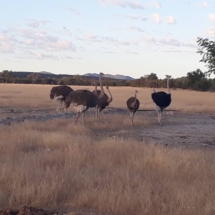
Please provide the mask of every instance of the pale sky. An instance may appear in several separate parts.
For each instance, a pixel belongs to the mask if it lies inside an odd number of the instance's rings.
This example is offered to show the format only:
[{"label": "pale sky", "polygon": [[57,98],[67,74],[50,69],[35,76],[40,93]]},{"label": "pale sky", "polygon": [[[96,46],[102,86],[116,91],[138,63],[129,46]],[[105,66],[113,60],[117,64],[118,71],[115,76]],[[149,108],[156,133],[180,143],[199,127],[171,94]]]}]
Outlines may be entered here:
[{"label": "pale sky", "polygon": [[203,72],[207,70],[204,63],[200,63],[201,56],[196,52],[198,48],[197,43],[197,37],[208,38],[215,41],[215,0],[209,0],[206,1],[186,0],[74,0],[0,0],[1,15],[0,24],[0,71],[5,69],[16,71],[31,71],[36,72],[45,71],[52,72],[56,74],[72,74],[99,73],[127,75],[136,78],[152,73],[156,73],[159,78],[163,78],[166,74],[170,75],[174,78],[185,76],[189,72],[200,68]]}]

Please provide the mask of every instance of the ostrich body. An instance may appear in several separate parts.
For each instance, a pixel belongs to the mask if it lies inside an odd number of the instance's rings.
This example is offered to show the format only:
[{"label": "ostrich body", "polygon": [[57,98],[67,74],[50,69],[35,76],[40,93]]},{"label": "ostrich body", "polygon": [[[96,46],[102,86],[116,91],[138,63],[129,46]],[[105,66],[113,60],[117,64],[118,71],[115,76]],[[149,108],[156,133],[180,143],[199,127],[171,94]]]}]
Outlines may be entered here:
[{"label": "ostrich body", "polygon": [[56,86],[52,88],[50,92],[50,99],[54,99],[56,97],[61,96],[63,96],[57,99],[57,100],[60,104],[60,111],[62,111],[63,107],[63,105],[65,102],[66,97],[69,93],[73,91],[73,89],[71,87],[67,86]]},{"label": "ostrich body", "polygon": [[158,112],[158,122],[161,126],[162,125],[161,120],[163,111],[171,104],[171,95],[169,85],[169,81],[171,77],[172,76],[166,76],[167,80],[167,87],[168,93],[162,91],[158,92],[156,92],[154,88],[153,88],[151,96],[156,108],[157,114]]},{"label": "ostrich body", "polygon": [[139,91],[135,90],[135,95],[134,97],[130,97],[127,101],[126,103],[128,108],[130,112],[131,121],[131,125],[133,125],[133,120],[135,112],[139,109],[140,102],[139,101],[136,97],[136,95],[138,92]]},{"label": "ostrich body", "polygon": [[86,111],[91,107],[96,107],[96,106],[98,102],[98,97],[91,92],[92,91],[86,90],[78,90],[70,92],[66,97],[65,102],[66,109],[67,108],[69,108],[71,102],[74,108],[76,113],[76,117],[75,124],[76,124],[81,113],[82,117],[82,121],[84,125],[84,116]]},{"label": "ostrich body", "polygon": [[[103,111],[112,101],[113,100],[112,95],[110,91],[108,86],[106,86],[106,88],[108,91],[110,97],[106,96],[108,95],[104,93],[104,91],[101,78],[104,74],[102,73],[99,74],[99,79],[101,90],[100,95],[99,93],[99,96],[97,92],[98,98],[98,102],[96,108],[97,106],[97,119],[100,120],[100,113],[102,112],[103,115],[106,120],[106,117],[103,112]],[[97,89],[96,87],[96,89],[95,92]]]}]

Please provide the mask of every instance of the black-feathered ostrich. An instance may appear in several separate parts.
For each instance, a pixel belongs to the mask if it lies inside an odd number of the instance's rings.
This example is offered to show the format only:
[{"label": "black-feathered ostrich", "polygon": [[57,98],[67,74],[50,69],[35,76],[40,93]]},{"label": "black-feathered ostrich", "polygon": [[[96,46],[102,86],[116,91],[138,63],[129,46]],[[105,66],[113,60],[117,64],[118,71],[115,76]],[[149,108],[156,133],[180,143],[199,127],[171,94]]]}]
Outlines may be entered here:
[{"label": "black-feathered ostrich", "polygon": [[135,113],[139,108],[140,103],[138,99],[137,100],[136,95],[138,92],[139,91],[135,90],[135,95],[134,97],[130,97],[127,101],[126,103],[129,110],[130,111],[131,125],[134,125],[133,122],[134,115]]},{"label": "black-feathered ostrich", "polygon": [[158,114],[158,122],[161,126],[162,125],[161,120],[163,111],[171,104],[171,95],[170,90],[169,83],[171,76],[166,75],[167,81],[167,89],[168,93],[162,91],[158,92],[157,93],[153,87],[151,96],[156,108],[156,110]]},{"label": "black-feathered ostrich", "polygon": [[84,126],[84,116],[86,111],[91,107],[96,107],[96,106],[98,102],[98,97],[91,92],[92,91],[86,90],[78,90],[70,92],[66,97],[65,102],[66,109],[69,108],[71,102],[74,108],[76,113],[76,117],[75,124],[76,124],[81,113],[82,116],[82,121]]},{"label": "black-feathered ostrich", "polygon": [[[100,94],[97,90],[98,101],[96,108],[97,108],[97,118],[100,122],[100,113],[102,112],[103,115],[106,120],[106,116],[105,116],[103,111],[112,101],[113,100],[112,95],[109,89],[109,86],[106,86],[106,88],[108,91],[110,97],[107,96],[107,94],[105,94],[102,83],[102,79],[101,81],[103,75],[105,74],[101,73],[99,75],[99,79],[101,90]],[[97,89],[95,89],[96,92]]]},{"label": "black-feathered ostrich", "polygon": [[63,108],[62,108],[64,103],[65,103],[66,96],[71,92],[74,91],[71,87],[67,86],[56,86],[52,88],[50,92],[50,99],[54,99],[56,97],[63,96],[57,99],[57,100],[60,104],[60,110],[61,112]]}]

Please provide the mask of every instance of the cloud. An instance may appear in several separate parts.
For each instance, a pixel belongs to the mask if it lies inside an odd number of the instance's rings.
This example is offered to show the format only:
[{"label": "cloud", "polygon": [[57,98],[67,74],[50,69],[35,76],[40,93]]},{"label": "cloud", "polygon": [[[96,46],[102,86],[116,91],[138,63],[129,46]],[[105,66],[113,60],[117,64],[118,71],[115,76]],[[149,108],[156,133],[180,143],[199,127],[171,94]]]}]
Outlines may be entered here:
[{"label": "cloud", "polygon": [[54,60],[58,60],[59,58],[57,56],[48,54],[40,53],[35,53],[35,57],[38,59],[42,60],[49,59]]},{"label": "cloud", "polygon": [[[46,55],[39,55],[38,53],[44,53],[40,51],[46,51],[69,51],[76,52],[76,48],[73,43],[69,40],[64,39],[53,36],[48,33],[49,32],[43,31],[37,31],[30,29],[17,29],[15,30],[17,31],[8,33],[9,34],[13,33],[17,35],[19,39],[19,40],[14,38],[13,36],[7,36],[6,34],[0,33],[0,51],[4,53],[15,53],[15,49],[16,50],[20,52],[23,52],[23,50],[37,50],[37,54],[38,55],[34,55],[38,58],[55,59],[57,59],[50,55],[44,56]],[[31,56],[33,55],[31,52]]]},{"label": "cloud", "polygon": [[17,29],[18,33],[19,32],[22,37],[35,40],[38,41],[50,41],[55,42],[57,41],[57,37],[53,36],[48,34],[47,31],[37,31],[29,29]]},{"label": "cloud", "polygon": [[127,4],[130,8],[135,9],[144,9],[143,5],[139,2],[137,1],[133,1],[135,2],[127,2]]},{"label": "cloud", "polygon": [[215,28],[210,28],[209,27],[208,32],[209,37],[215,37]]},{"label": "cloud", "polygon": [[103,7],[106,7],[105,1],[103,0],[99,0],[99,4]]},{"label": "cloud", "polygon": [[79,57],[73,57],[71,56],[67,55],[63,57],[60,58],[62,59],[71,60],[78,59],[79,60],[83,58]]},{"label": "cloud", "polygon": [[161,23],[161,19],[159,14],[153,13],[155,14],[151,14],[151,17],[155,22],[160,23]]},{"label": "cloud", "polygon": [[71,30],[69,29],[65,26],[63,26],[63,29],[64,33],[65,33],[70,36],[72,36],[73,35]]},{"label": "cloud", "polygon": [[128,29],[131,30],[142,32],[145,32],[142,28],[134,26],[129,26]]},{"label": "cloud", "polygon": [[27,21],[27,25],[30,27],[34,28],[38,28],[41,24],[46,25],[47,23],[51,23],[51,21],[45,20],[37,21],[39,20],[28,19]]},{"label": "cloud", "polygon": [[149,3],[148,1],[146,5],[150,7],[161,8],[161,4],[156,1],[149,1]]},{"label": "cloud", "polygon": [[14,44],[15,40],[14,38],[9,37],[2,33],[0,33],[0,52],[5,53],[14,53],[15,51],[16,45]]},{"label": "cloud", "polygon": [[132,50],[127,50],[126,53],[129,54],[137,55],[139,53],[135,52],[131,51]]},{"label": "cloud", "polygon": [[50,35],[48,32],[44,31],[36,31],[28,29],[18,29],[18,31],[23,38],[24,39],[20,42],[23,44],[27,46],[32,46],[35,48],[42,49],[50,51],[76,51],[76,48],[71,41],[59,38],[55,36]]},{"label": "cloud", "polygon": [[136,40],[119,40],[113,37],[103,36],[98,36],[92,33],[86,33],[88,34],[84,34],[81,38],[80,35],[78,38],[76,35],[76,39],[80,41],[87,42],[94,42],[99,43],[97,42],[103,43],[107,43],[109,45],[114,45],[115,47],[124,46],[130,46],[134,45],[136,46],[138,45],[138,41]]},{"label": "cloud", "polygon": [[136,40],[119,40],[115,38],[111,37],[101,37],[102,41],[105,42],[106,42],[113,45],[117,47],[122,46],[138,46],[138,41]]},{"label": "cloud", "polygon": [[29,50],[22,52],[21,56],[20,54],[17,56],[15,57],[21,59],[27,59],[25,58],[31,59],[47,60],[45,59],[53,60],[59,60],[58,56],[49,54],[47,54],[39,52],[38,52],[27,51]]},{"label": "cloud", "polygon": [[73,14],[79,16],[81,16],[81,13],[73,8],[71,7],[70,6],[69,11]]},{"label": "cloud", "polygon": [[128,15],[114,14],[115,19],[116,18],[124,19],[127,18],[125,19],[136,20],[140,20],[145,21],[148,19],[144,17],[139,15],[133,14]]},{"label": "cloud", "polygon": [[214,22],[215,20],[215,14],[209,14],[209,19]]},{"label": "cloud", "polygon": [[170,25],[176,24],[176,21],[174,17],[173,16],[169,16],[168,18],[167,16],[166,22]]},{"label": "cloud", "polygon": [[177,40],[173,38],[164,38],[157,41],[162,45],[179,46],[181,46],[181,43]]},{"label": "cloud", "polygon": [[118,0],[99,0],[100,5],[104,7],[108,6],[106,5],[110,5],[119,6],[125,8],[129,7],[133,9],[144,9],[144,8],[143,4],[138,1],[139,0],[134,1]]},{"label": "cloud", "polygon": [[103,53],[108,54],[117,54],[117,52],[111,51],[106,51]]},{"label": "cloud", "polygon": [[130,15],[126,15],[125,17],[129,19],[134,20],[141,19],[139,20],[145,21],[148,19],[139,15],[132,14]]},{"label": "cloud", "polygon": [[151,36],[147,36],[149,37],[143,37],[139,39],[139,41],[147,44],[155,44],[153,45],[157,44],[157,40],[153,37]]},{"label": "cloud", "polygon": [[85,36],[91,40],[93,40],[97,42],[98,41],[98,37],[92,33],[87,33]]},{"label": "cloud", "polygon": [[202,7],[207,8],[209,8],[209,6],[207,2],[205,1],[204,1],[201,3]]}]

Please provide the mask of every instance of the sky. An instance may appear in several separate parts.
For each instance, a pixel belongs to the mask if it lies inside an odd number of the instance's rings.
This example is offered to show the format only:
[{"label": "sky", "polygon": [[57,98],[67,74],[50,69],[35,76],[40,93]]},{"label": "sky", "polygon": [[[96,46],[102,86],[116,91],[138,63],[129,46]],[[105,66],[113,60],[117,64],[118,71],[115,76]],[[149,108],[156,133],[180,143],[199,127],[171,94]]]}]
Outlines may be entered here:
[{"label": "sky", "polygon": [[200,62],[201,56],[198,52],[197,37],[208,38],[215,41],[215,0],[209,0],[132,0],[21,0],[17,1],[13,0],[0,0],[1,15],[0,24],[0,70],[25,71],[39,72],[44,71],[51,72],[55,74],[72,74],[99,73],[101,72],[114,75],[118,74],[130,76],[136,78],[152,73],[156,73],[159,78],[163,78],[167,75],[171,75],[174,78],[185,76],[189,72],[194,71],[199,68],[204,72],[208,70],[204,63]]}]

